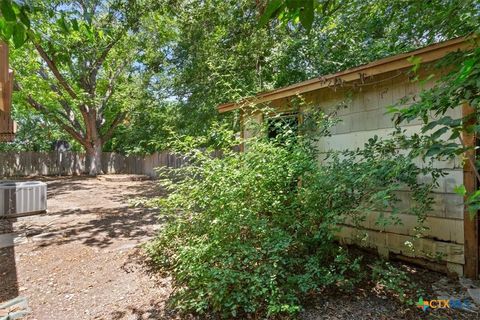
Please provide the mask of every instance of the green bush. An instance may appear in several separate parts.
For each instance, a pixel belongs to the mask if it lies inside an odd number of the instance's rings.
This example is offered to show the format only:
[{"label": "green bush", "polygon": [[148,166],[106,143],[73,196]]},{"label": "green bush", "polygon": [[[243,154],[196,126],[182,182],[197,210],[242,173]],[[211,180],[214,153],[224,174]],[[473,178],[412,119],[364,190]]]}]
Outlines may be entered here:
[{"label": "green bush", "polygon": [[378,288],[391,293],[401,301],[409,305],[413,305],[415,302],[411,297],[414,292],[416,296],[422,296],[423,289],[417,288],[406,271],[399,268],[386,261],[378,260],[372,265],[372,280],[376,282]]},{"label": "green bush", "polygon": [[[247,142],[248,152],[236,153],[225,149],[221,158],[210,157],[207,152],[191,152],[191,166],[175,170],[174,182],[167,183],[171,193],[167,199],[156,199],[151,202],[172,219],[148,248],[149,254],[158,266],[172,275],[174,292],[172,301],[177,308],[186,312],[217,314],[224,318],[244,317],[248,315],[259,317],[291,316],[301,310],[302,299],[330,287],[348,288],[357,280],[360,269],[359,261],[349,257],[347,250],[335,242],[335,235],[341,223],[349,216],[360,222],[367,213],[380,207],[393,207],[395,203],[395,191],[408,185],[420,191],[432,186],[417,185],[416,178],[420,171],[408,156],[399,154],[394,144],[372,139],[364,150],[329,154],[321,166],[310,139],[302,135],[294,139],[252,139]],[[423,199],[421,206],[429,202]]]}]

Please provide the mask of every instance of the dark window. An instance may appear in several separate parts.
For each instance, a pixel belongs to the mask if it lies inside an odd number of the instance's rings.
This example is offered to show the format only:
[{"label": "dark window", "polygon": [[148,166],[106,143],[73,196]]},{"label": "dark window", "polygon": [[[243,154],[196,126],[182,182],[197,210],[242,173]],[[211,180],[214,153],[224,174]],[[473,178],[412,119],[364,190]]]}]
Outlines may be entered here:
[{"label": "dark window", "polygon": [[292,135],[296,135],[298,131],[299,121],[297,113],[286,113],[271,117],[267,119],[268,133],[268,139],[277,139],[284,140],[287,136]]}]

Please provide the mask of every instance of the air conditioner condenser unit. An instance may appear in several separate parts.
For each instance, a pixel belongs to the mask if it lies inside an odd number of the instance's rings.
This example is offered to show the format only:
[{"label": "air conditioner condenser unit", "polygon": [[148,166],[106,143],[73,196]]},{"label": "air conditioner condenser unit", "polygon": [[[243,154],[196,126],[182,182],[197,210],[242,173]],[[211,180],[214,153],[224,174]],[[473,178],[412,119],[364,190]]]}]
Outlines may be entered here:
[{"label": "air conditioner condenser unit", "polygon": [[0,181],[0,218],[4,218],[24,216],[39,213],[46,212],[47,208],[47,186],[45,183],[37,181],[26,181],[22,182],[16,181]]}]

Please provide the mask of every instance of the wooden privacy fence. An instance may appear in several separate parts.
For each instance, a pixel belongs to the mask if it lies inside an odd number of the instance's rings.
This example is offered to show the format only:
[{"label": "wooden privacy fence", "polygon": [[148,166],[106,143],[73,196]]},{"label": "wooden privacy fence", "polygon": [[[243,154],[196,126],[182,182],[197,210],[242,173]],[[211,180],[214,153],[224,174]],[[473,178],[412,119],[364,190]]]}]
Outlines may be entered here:
[{"label": "wooden privacy fence", "polygon": [[[88,172],[88,168],[85,154],[74,152],[49,152],[45,153],[35,152],[4,152],[0,154],[0,177],[42,175],[79,175]],[[106,152],[102,154],[102,168],[105,173],[114,174],[144,174],[152,177],[156,177],[155,167],[164,167],[177,168],[186,164],[188,160],[183,156],[165,151],[145,156],[127,156],[115,153]]]}]

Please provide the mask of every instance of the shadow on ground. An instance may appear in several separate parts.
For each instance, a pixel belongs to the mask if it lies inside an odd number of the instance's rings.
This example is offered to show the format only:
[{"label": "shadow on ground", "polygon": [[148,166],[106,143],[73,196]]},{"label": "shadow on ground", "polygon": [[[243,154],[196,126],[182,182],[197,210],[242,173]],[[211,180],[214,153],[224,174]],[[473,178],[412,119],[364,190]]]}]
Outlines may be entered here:
[{"label": "shadow on ground", "polygon": [[[19,287],[18,283],[15,256],[15,249],[12,245],[11,247],[0,248],[0,302],[6,301],[14,298],[18,296],[19,292]],[[10,219],[0,219],[0,236],[5,235],[13,231],[13,221]],[[8,242],[11,240],[7,237],[2,240],[4,242]]]},{"label": "shadow on ground", "polygon": [[16,266],[15,257],[15,251],[14,247],[9,247],[5,248],[0,248],[0,303],[14,298],[18,296],[19,292],[19,287],[18,283]]},{"label": "shadow on ground", "polygon": [[85,245],[103,248],[107,247],[119,240],[141,240],[153,237],[156,231],[154,227],[164,221],[159,221],[156,210],[144,208],[140,210],[126,207],[106,210],[102,208],[89,209],[87,213],[80,209],[63,211],[56,214],[61,215],[75,215],[90,214],[94,213],[98,218],[58,228],[58,226],[40,226],[41,230],[37,230],[33,228],[28,231],[31,233],[40,233],[35,237],[35,241],[40,241],[39,247],[44,247],[54,245],[61,245],[72,242],[78,241]]},{"label": "shadow on ground", "polygon": [[41,247],[66,244],[72,242],[80,242],[85,245],[103,248],[107,247],[118,241],[139,241],[153,237],[156,231],[163,222],[157,218],[157,210],[143,207],[133,207],[129,205],[129,201],[138,198],[161,196],[166,192],[154,181],[132,182],[121,182],[117,183],[107,182],[91,177],[63,177],[52,180],[48,178],[39,178],[48,183],[48,203],[49,213],[44,215],[28,217],[17,223],[15,232],[21,234],[31,239]]}]

